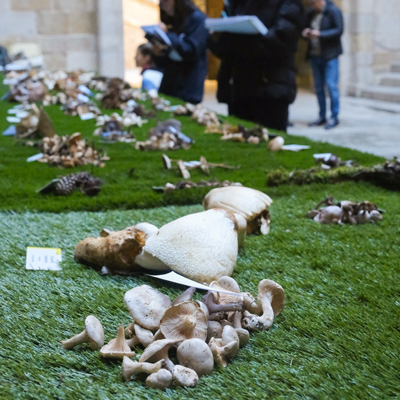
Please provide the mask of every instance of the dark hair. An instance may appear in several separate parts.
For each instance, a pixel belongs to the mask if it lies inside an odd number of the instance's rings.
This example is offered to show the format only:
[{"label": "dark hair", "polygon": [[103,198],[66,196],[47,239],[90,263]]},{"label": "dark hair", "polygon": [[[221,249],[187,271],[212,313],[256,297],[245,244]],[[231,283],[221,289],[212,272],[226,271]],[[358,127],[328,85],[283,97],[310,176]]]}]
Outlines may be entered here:
[{"label": "dark hair", "polygon": [[154,60],[153,45],[150,43],[146,43],[139,45],[137,50],[144,56],[150,56],[150,61],[153,62]]},{"label": "dark hair", "polygon": [[183,31],[185,20],[188,15],[197,10],[197,7],[193,4],[191,0],[174,0],[174,15],[170,16],[163,11],[160,6],[160,18],[162,22],[168,26],[169,30],[173,32],[180,33]]}]

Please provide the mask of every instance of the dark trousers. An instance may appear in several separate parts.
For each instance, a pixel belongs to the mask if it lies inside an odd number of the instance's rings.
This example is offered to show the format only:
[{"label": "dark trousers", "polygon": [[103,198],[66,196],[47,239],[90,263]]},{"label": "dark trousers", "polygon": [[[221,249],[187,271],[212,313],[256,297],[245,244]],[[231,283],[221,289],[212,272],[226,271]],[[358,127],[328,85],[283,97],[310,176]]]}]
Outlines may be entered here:
[{"label": "dark trousers", "polygon": [[286,132],[288,123],[288,113],[289,103],[271,98],[262,97],[264,98],[244,98],[229,104],[229,115],[257,123],[269,128]]},{"label": "dark trousers", "polygon": [[328,88],[330,100],[331,114],[331,118],[338,118],[339,110],[339,91],[338,87],[339,79],[339,63],[337,58],[327,61],[320,57],[311,57],[311,64],[313,72],[314,84],[320,110],[319,114],[320,118],[326,118],[326,103],[325,86]]}]

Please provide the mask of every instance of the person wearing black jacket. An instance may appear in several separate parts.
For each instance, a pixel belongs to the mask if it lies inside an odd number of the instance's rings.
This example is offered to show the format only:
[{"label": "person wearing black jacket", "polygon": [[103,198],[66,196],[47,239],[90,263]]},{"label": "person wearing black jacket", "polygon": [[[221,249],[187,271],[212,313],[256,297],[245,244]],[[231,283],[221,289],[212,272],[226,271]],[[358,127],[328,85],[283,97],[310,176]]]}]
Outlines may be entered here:
[{"label": "person wearing black jacket", "polygon": [[[339,124],[339,91],[338,87],[339,77],[339,63],[338,58],[342,53],[341,37],[343,33],[343,18],[342,13],[338,7],[330,0],[310,0],[310,8],[307,15],[307,27],[303,32],[303,36],[309,40],[308,57],[311,61],[315,86],[319,107],[319,118],[315,121],[310,123],[309,126],[318,126],[326,124],[325,129],[331,129],[335,127]],[[325,84],[328,88],[331,108],[331,117],[327,123],[326,116],[326,109]]]},{"label": "person wearing black jacket", "polygon": [[172,45],[166,52],[159,47],[155,46],[156,60],[156,64],[164,69],[164,75],[159,90],[160,93],[176,97],[188,102],[196,104],[202,101],[204,89],[204,83],[207,72],[207,42],[209,34],[204,25],[205,17],[203,13],[189,0],[160,0],[160,9],[161,21],[159,25],[171,41]]},{"label": "person wearing black jacket", "polygon": [[256,15],[268,29],[267,35],[250,35],[227,33],[214,33],[209,40],[209,47],[214,54],[221,59],[221,65],[218,76],[218,87],[217,98],[219,102],[228,103],[230,115],[260,123],[270,128],[286,131],[288,122],[288,106],[294,101],[296,94],[296,71],[294,63],[294,57],[297,47],[297,43],[304,25],[303,9],[301,0],[230,0],[226,2],[225,11],[228,16],[247,15]]}]

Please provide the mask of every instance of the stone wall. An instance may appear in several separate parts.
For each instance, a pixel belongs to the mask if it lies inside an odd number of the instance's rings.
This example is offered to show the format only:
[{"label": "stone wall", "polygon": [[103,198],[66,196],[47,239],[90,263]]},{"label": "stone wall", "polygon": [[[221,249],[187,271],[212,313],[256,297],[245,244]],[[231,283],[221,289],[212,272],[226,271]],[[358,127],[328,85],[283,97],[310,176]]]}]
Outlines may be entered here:
[{"label": "stone wall", "polygon": [[97,55],[97,27],[96,0],[1,0],[0,27],[0,44],[7,46],[15,42],[33,42],[38,44],[41,48],[47,67],[51,69],[65,68],[69,70],[78,68],[91,69],[96,69],[98,64]]}]

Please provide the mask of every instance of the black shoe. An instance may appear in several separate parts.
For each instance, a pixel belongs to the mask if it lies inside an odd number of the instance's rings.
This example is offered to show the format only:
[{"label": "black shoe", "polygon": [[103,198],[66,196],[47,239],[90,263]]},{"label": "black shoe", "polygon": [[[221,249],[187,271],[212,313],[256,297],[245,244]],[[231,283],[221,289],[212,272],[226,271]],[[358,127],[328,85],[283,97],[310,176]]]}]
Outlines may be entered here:
[{"label": "black shoe", "polygon": [[327,122],[326,118],[321,118],[321,117],[317,119],[318,120],[312,122],[307,125],[310,127],[314,127],[323,125],[327,123]]},{"label": "black shoe", "polygon": [[339,120],[336,118],[330,118],[330,119],[326,126],[325,127],[326,130],[329,130],[334,128],[339,125]]}]

